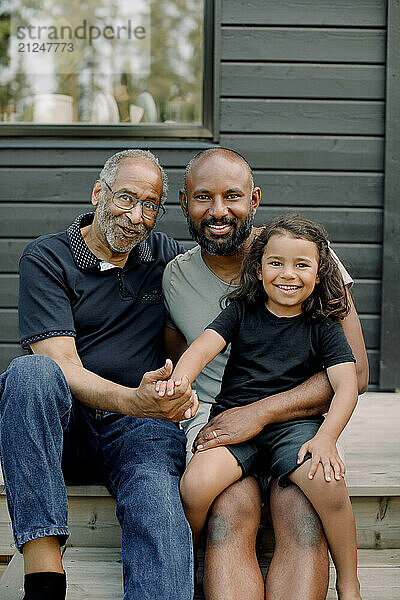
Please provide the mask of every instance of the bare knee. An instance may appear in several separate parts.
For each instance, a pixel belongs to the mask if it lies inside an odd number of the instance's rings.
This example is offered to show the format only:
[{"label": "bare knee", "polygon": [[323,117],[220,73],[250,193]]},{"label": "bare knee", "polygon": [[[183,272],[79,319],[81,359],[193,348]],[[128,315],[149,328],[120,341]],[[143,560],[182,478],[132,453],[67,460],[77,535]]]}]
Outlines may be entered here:
[{"label": "bare knee", "polygon": [[282,544],[288,547],[292,547],[295,545],[303,549],[307,548],[312,549],[321,549],[326,543],[322,526],[319,518],[311,503],[297,486],[292,484],[285,488],[279,487],[275,480],[271,486],[270,505],[271,516],[276,540],[277,544]]},{"label": "bare knee", "polygon": [[[209,481],[203,469],[192,469],[189,467],[182,476],[180,483],[180,493],[185,511],[191,511],[204,509],[204,501],[206,498],[206,503],[207,505],[208,496],[207,492]],[[209,500],[208,504],[212,503]]]},{"label": "bare knee", "polygon": [[234,539],[240,540],[249,538],[255,539],[260,520],[261,504],[261,496],[258,484],[253,478],[247,478],[232,485],[216,498],[210,510],[208,525],[208,543],[215,544],[222,543]]},{"label": "bare knee", "polygon": [[315,511],[312,509],[309,511],[300,513],[297,519],[292,519],[290,530],[293,536],[293,539],[297,545],[303,548],[314,549],[320,548],[324,544],[325,538],[322,526],[319,518]]},{"label": "bare knee", "polygon": [[349,504],[349,499],[347,490],[343,479],[339,480],[332,479],[330,482],[326,482],[320,469],[312,482],[318,502],[317,509],[321,508],[322,510],[334,513],[343,511]]}]

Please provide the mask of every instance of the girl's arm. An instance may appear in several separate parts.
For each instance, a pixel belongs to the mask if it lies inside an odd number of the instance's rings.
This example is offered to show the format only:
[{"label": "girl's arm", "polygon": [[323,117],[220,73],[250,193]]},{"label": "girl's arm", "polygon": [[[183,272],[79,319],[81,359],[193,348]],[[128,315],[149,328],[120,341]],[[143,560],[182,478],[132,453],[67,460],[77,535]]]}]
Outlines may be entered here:
[{"label": "girl's arm", "polygon": [[302,463],[307,452],[312,454],[310,469],[308,475],[311,480],[316,473],[319,463],[322,463],[326,481],[331,481],[333,469],[334,478],[338,480],[345,475],[345,466],[337,451],[336,442],[350,418],[356,405],[358,397],[358,390],[357,377],[354,363],[349,362],[332,366],[327,369],[327,375],[335,393],[326,417],[314,438],[302,445],[298,454],[298,464]]},{"label": "girl's arm", "polygon": [[324,421],[320,428],[318,433],[322,432],[334,438],[336,442],[349,420],[355,408],[358,398],[358,388],[356,371],[354,362],[349,362],[332,366],[327,369],[327,375],[335,393],[331,403],[330,408]]},{"label": "girl's arm", "polygon": [[181,380],[183,376],[187,376],[191,384],[207,364],[212,361],[226,345],[224,338],[218,333],[211,329],[206,329],[199,337],[194,340],[178,361],[171,375],[171,379],[176,381]]},{"label": "girl's arm", "polygon": [[211,329],[207,329],[199,336],[193,342],[180,358],[175,367],[168,382],[162,381],[157,381],[156,388],[160,396],[168,395],[172,395],[174,392],[175,385],[180,385],[185,375],[191,384],[207,364],[225,347],[226,343],[223,337],[218,333]]}]

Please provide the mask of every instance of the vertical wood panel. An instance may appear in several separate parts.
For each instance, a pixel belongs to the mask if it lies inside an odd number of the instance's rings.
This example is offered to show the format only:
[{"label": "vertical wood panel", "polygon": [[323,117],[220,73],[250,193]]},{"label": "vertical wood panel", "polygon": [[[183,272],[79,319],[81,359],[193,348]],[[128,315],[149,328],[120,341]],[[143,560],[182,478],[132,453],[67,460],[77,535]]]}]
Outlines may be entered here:
[{"label": "vertical wood panel", "polygon": [[400,264],[400,200],[399,196],[400,184],[400,27],[400,0],[389,0],[388,23],[387,78],[386,137],[384,224],[382,312],[381,362],[380,385],[381,389],[391,389],[400,388],[400,354],[399,333],[400,311],[400,288],[399,284]]}]

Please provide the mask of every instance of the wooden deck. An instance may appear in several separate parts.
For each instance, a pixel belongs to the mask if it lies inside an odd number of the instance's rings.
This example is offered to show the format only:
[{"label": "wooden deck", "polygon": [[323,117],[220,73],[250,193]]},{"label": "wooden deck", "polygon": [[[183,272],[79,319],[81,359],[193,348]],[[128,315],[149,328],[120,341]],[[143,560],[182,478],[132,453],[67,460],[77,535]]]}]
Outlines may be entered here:
[{"label": "wooden deck", "polygon": [[347,485],[351,496],[387,496],[400,496],[400,394],[380,393],[369,393],[360,397],[358,404],[349,424],[340,438],[340,442],[343,446],[345,454],[347,469]]},{"label": "wooden deck", "polygon": [[[347,466],[347,482],[357,520],[358,538],[359,572],[363,593],[363,600],[400,600],[400,394],[369,393],[361,397],[354,415],[341,440]],[[117,600],[122,598],[121,561],[119,548],[120,532],[114,513],[115,504],[105,488],[98,486],[69,488],[71,545],[64,550],[64,563],[68,576],[68,600]],[[0,480],[0,576],[0,600],[20,600],[22,596],[22,557],[17,553],[4,571],[5,564],[10,561],[14,551],[5,504],[4,487]],[[268,525],[262,525],[258,547],[262,567],[265,572],[268,567],[273,540]],[[334,571],[331,567],[330,585],[327,600],[335,600]],[[202,593],[197,589],[196,600],[202,600]]]}]

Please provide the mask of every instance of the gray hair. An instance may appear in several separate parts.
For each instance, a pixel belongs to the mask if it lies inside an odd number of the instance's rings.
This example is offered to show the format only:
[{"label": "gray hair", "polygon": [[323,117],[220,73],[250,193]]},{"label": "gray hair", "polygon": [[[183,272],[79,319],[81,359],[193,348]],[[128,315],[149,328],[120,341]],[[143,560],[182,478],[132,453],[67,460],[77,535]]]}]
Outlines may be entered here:
[{"label": "gray hair", "polygon": [[153,163],[158,168],[160,172],[162,183],[162,193],[160,201],[160,204],[164,204],[166,201],[168,193],[168,180],[166,172],[160,164],[158,158],[148,150],[134,149],[128,149],[117,153],[108,158],[99,174],[99,179],[104,179],[111,187],[116,180],[120,163],[124,158],[142,158],[147,159]]},{"label": "gray hair", "polygon": [[216,146],[217,147],[208,148],[197,153],[189,162],[186,167],[184,174],[184,191],[187,195],[187,181],[190,175],[192,170],[196,163],[209,156],[216,155],[221,155],[226,158],[236,160],[242,163],[248,172],[250,177],[253,191],[254,187],[254,182],[253,173],[251,168],[247,160],[239,153],[233,150],[224,147]]}]

